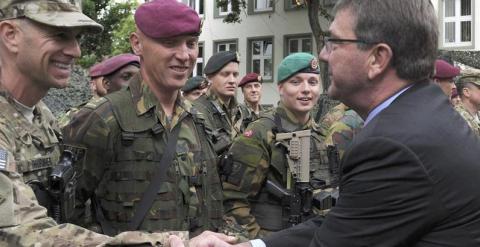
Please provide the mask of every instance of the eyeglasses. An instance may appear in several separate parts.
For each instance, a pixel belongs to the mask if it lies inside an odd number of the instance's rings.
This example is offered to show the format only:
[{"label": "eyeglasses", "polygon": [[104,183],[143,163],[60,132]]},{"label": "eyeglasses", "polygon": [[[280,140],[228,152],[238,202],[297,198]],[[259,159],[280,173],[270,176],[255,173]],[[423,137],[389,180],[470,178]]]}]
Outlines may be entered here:
[{"label": "eyeglasses", "polygon": [[331,52],[333,47],[333,43],[341,44],[342,43],[359,43],[363,44],[372,45],[377,43],[379,42],[369,42],[364,40],[356,39],[345,39],[333,38],[326,36],[323,37],[324,46],[328,54],[329,53]]}]

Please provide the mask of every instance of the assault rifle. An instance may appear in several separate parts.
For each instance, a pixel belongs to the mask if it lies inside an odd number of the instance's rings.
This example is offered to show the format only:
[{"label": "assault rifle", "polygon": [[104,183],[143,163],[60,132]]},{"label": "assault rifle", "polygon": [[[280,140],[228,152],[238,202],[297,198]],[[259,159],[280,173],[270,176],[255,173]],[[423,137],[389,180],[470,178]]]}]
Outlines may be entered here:
[{"label": "assault rifle", "polygon": [[312,216],[312,191],[311,187],[307,184],[302,183],[296,184],[292,190],[287,190],[278,185],[271,180],[267,180],[265,186],[266,190],[271,194],[278,199],[282,201],[282,205],[285,211],[284,215],[289,215],[288,220],[286,223],[286,227],[293,226],[298,224],[304,221]]}]

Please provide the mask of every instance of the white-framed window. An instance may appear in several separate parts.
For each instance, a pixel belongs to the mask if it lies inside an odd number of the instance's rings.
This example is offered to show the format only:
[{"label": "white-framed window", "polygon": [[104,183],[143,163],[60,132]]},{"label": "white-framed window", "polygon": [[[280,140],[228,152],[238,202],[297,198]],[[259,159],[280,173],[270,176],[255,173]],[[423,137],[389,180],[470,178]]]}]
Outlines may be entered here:
[{"label": "white-framed window", "polygon": [[257,12],[269,11],[273,10],[273,0],[254,0],[254,11]]},{"label": "white-framed window", "polygon": [[194,77],[195,76],[203,76],[204,60],[204,45],[203,43],[199,43],[198,46],[198,51],[199,49],[198,56],[196,62],[196,64],[192,73]]},{"label": "white-framed window", "polygon": [[290,55],[288,54],[299,52],[303,52],[312,53],[312,38],[310,37],[291,37],[286,39],[286,43],[287,47],[286,48],[286,52],[285,56]]},{"label": "white-framed window", "polygon": [[220,41],[218,42],[214,42],[215,46],[215,48],[214,52],[216,53],[224,51],[231,51],[236,52],[238,46],[236,41]]},{"label": "white-framed window", "polygon": [[250,71],[259,74],[266,80],[273,80],[273,42],[271,38],[268,39],[256,40],[250,41],[250,60],[251,58],[250,65]]},{"label": "white-framed window", "polygon": [[219,7],[218,10],[219,15],[221,16],[228,15],[231,11],[232,13],[232,5],[230,1],[228,0],[228,5],[223,7]]},{"label": "white-framed window", "polygon": [[443,3],[443,41],[445,47],[466,46],[472,45],[472,37],[473,33],[472,24],[473,20],[472,15],[472,0],[444,0]]},{"label": "white-framed window", "polygon": [[188,5],[193,9],[202,17],[204,14],[204,0],[188,0]]}]

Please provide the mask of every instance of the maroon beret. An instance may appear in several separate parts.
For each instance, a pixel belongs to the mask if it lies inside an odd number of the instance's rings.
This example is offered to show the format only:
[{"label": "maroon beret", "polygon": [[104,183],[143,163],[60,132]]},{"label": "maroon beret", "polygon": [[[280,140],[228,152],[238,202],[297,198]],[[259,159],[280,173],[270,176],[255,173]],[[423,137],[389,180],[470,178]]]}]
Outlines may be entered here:
[{"label": "maroon beret", "polygon": [[201,21],[197,13],[192,9],[186,5],[175,0],[155,0],[143,4],[135,11],[135,22],[138,28],[146,35],[152,38],[167,38],[182,35],[192,34],[195,35],[199,35],[201,31]]},{"label": "maroon beret", "polygon": [[443,60],[439,59],[437,59],[435,63],[435,74],[434,78],[441,79],[446,79],[453,78],[459,75],[460,73],[460,69],[454,66]]},{"label": "maroon beret", "polygon": [[239,87],[243,87],[246,84],[252,82],[257,82],[262,83],[262,77],[256,73],[248,73],[248,74],[244,76],[238,85]]},{"label": "maroon beret", "polygon": [[116,56],[115,56],[108,59],[91,67],[89,71],[89,75],[90,77],[94,77],[105,76],[111,74],[127,65],[132,64],[138,64],[139,67],[140,60],[138,56],[131,54],[121,54]]}]

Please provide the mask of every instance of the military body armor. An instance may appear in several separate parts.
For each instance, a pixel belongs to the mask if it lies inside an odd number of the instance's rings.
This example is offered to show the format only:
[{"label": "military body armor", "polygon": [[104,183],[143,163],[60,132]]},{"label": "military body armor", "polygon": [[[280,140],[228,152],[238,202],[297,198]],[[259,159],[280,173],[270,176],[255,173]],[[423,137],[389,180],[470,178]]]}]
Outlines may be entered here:
[{"label": "military body armor", "polygon": [[[173,161],[167,172],[167,178],[158,190],[158,196],[153,203],[138,229],[146,231],[189,230],[195,234],[204,230],[217,230],[222,216],[222,197],[221,186],[216,167],[216,157],[211,150],[203,129],[203,119],[198,115],[185,113],[180,118],[179,123],[181,128]],[[130,98],[129,91],[123,91],[115,94],[111,94],[106,97],[109,102],[98,107],[113,108],[106,113],[113,111],[118,126],[110,127],[114,145],[107,155],[111,156],[111,160],[106,166],[106,170],[96,190],[96,198],[97,208],[104,215],[106,224],[114,229],[113,234],[129,230],[129,224],[137,209],[138,203],[149,184],[166,147],[166,130],[160,123],[153,110],[137,117],[134,105],[124,99]]]}]

